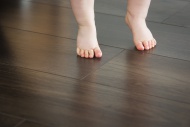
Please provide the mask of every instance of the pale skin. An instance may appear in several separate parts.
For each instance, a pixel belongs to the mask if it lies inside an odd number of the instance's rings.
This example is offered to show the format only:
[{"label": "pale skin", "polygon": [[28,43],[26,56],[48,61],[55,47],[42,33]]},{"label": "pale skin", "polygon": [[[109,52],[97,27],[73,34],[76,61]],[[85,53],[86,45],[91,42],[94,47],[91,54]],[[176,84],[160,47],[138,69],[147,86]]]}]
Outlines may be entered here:
[{"label": "pale skin", "polygon": [[[77,54],[82,57],[87,58],[92,58],[96,57],[98,58],[102,57],[102,52],[99,46],[97,38],[96,26],[95,25],[94,4],[94,0],[70,0],[75,17],[77,21],[78,25],[77,46]],[[127,9],[125,20],[133,35],[133,40],[135,45],[138,50],[148,50],[156,46],[156,41],[153,36],[151,32],[148,28],[146,24],[146,19],[151,0],[128,0]]]}]

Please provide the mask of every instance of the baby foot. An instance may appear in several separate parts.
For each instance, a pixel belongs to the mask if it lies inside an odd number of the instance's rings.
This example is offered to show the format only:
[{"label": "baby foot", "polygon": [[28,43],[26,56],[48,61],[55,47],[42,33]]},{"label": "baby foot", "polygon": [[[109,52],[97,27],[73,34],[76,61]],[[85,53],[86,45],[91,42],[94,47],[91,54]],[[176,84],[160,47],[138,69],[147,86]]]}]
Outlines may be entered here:
[{"label": "baby foot", "polygon": [[126,18],[126,22],[131,30],[133,35],[133,40],[135,44],[137,49],[140,50],[144,50],[144,49],[148,50],[154,47],[155,47],[156,43],[156,41],[153,37],[152,33],[151,32],[148,28],[146,24],[146,23],[145,19],[137,17],[132,16],[129,14],[127,14]]},{"label": "baby foot", "polygon": [[98,58],[102,57],[102,52],[99,46],[97,39],[96,31],[96,27],[94,26],[79,26],[78,34],[77,39],[77,54],[82,57],[89,58],[93,58],[94,56]]}]

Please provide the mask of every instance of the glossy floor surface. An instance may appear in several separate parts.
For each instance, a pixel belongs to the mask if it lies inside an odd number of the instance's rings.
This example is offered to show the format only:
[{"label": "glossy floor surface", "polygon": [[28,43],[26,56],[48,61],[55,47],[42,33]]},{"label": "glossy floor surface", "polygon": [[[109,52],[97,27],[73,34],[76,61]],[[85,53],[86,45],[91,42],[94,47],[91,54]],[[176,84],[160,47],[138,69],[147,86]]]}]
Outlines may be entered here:
[{"label": "glossy floor surface", "polygon": [[103,52],[103,57],[100,59],[85,59],[76,56],[76,45],[77,25],[71,9],[69,0],[1,0],[0,3],[0,127],[190,127],[190,12],[190,0],[152,0],[150,9],[147,20],[148,26],[152,31],[159,44],[153,49],[148,51],[137,51],[134,46],[131,33],[124,21],[124,17],[126,8],[126,0],[96,0],[95,5],[98,39]]}]

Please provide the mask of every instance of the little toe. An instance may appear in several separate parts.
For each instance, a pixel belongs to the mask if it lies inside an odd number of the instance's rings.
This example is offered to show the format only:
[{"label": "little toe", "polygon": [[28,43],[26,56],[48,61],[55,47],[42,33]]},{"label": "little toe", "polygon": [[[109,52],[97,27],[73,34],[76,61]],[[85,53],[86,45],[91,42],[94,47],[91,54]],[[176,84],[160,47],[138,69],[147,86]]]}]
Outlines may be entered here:
[{"label": "little toe", "polygon": [[144,46],[143,46],[142,42],[137,42],[139,43],[134,43],[136,44],[136,48],[139,50],[144,50]]},{"label": "little toe", "polygon": [[85,50],[84,52],[85,58],[88,58],[89,54],[88,50]]},{"label": "little toe", "polygon": [[99,58],[102,57],[102,53],[99,47],[96,47],[94,50],[95,56]]},{"label": "little toe", "polygon": [[154,47],[154,43],[153,40],[150,40],[149,44],[150,42],[150,48],[153,48]]},{"label": "little toe", "polygon": [[80,50],[77,46],[76,52],[78,53],[76,54],[80,56]]},{"label": "little toe", "polygon": [[146,50],[150,49],[149,48],[149,46],[148,41],[143,41],[143,44]]},{"label": "little toe", "polygon": [[154,44],[156,47],[157,42],[154,38]]},{"label": "little toe", "polygon": [[93,50],[89,50],[89,58],[93,58],[94,56],[94,51]]},{"label": "little toe", "polygon": [[84,50],[82,48],[80,51],[80,56],[83,57],[84,57]]}]

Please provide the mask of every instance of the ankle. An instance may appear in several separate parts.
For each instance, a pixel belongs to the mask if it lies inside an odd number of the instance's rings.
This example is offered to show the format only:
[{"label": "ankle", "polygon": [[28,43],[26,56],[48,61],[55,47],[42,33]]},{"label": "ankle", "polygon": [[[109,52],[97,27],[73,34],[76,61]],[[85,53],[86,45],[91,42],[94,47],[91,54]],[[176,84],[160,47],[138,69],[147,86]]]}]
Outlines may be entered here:
[{"label": "ankle", "polygon": [[92,29],[90,30],[96,29],[96,28],[95,24],[78,24],[78,28],[81,29]]},{"label": "ankle", "polygon": [[95,26],[95,21],[93,20],[86,20],[78,22],[78,27],[81,28],[94,28]]},{"label": "ankle", "polygon": [[130,13],[128,11],[125,17],[125,20],[127,24],[130,24],[135,22],[136,23],[137,23],[140,22],[138,23],[147,22],[145,21],[146,19],[147,18],[139,15],[133,15]]},{"label": "ankle", "polygon": [[146,19],[144,17],[138,16],[134,16],[127,13],[126,18],[125,16],[125,21],[126,23],[133,32],[134,27],[136,29],[138,27],[147,27],[146,23]]}]

